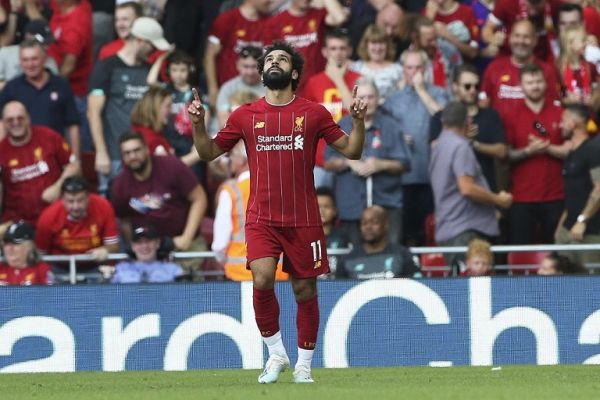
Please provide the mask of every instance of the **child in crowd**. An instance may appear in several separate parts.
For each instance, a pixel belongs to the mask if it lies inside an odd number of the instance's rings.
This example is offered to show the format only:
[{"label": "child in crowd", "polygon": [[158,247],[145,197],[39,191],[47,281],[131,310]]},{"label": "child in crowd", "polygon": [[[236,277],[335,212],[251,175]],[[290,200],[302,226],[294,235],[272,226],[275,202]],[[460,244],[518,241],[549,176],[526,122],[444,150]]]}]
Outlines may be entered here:
[{"label": "child in crowd", "polygon": [[[494,274],[492,266],[493,264],[493,256],[490,243],[481,239],[473,239],[469,244],[465,261],[464,270],[460,272],[462,276],[488,276]],[[461,265],[461,270],[463,269]]]},{"label": "child in crowd", "polygon": [[[164,132],[165,137],[173,148],[176,156],[193,169],[197,176],[201,176],[203,172],[198,162],[199,158],[193,146],[191,122],[186,111],[187,105],[192,99],[192,83],[196,70],[193,58],[185,52],[178,50],[163,53],[153,65],[148,75],[148,83],[153,86],[160,85],[159,76],[162,63],[166,60],[167,66],[167,71],[170,82],[162,85],[171,96],[171,109]],[[206,109],[206,125],[210,119],[208,111]]]},{"label": "child in crowd", "polygon": [[582,265],[573,261],[566,256],[555,252],[551,252],[543,258],[538,271],[538,275],[550,275],[573,274],[581,274],[588,273],[588,270]]}]

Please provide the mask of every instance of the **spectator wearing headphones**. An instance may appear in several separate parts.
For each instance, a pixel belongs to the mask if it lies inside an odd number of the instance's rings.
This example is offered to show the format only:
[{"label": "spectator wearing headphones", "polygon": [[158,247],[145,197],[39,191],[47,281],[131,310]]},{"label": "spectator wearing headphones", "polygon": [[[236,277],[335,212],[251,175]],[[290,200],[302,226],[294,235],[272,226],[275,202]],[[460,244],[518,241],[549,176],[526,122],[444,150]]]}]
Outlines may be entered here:
[{"label": "spectator wearing headphones", "polygon": [[183,269],[178,265],[172,262],[168,261],[168,254],[174,249],[172,241],[163,239],[162,240],[155,228],[150,225],[142,225],[135,228],[132,233],[131,247],[129,253],[132,259],[128,261],[120,262],[116,265],[116,270],[111,282],[114,283],[134,283],[151,282],[155,283],[172,282],[183,275]]}]

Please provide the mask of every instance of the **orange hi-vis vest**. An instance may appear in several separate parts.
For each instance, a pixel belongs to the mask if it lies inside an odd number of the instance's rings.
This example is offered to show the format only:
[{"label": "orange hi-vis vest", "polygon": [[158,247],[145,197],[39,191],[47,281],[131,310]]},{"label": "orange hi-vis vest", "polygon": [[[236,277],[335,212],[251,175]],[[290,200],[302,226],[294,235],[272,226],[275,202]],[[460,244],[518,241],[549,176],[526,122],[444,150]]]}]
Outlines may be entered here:
[{"label": "orange hi-vis vest", "polygon": [[[247,252],[244,229],[245,223],[245,214],[250,192],[250,177],[239,181],[230,181],[222,185],[222,189],[228,192],[232,201],[232,208],[231,212],[232,224],[232,232],[230,241],[226,251],[227,259],[224,268],[226,277],[231,280],[236,281],[252,281],[252,276],[251,271],[246,268],[247,258],[246,260]],[[276,276],[276,280],[288,280],[288,274],[282,271],[282,266],[280,261],[277,267]]]}]

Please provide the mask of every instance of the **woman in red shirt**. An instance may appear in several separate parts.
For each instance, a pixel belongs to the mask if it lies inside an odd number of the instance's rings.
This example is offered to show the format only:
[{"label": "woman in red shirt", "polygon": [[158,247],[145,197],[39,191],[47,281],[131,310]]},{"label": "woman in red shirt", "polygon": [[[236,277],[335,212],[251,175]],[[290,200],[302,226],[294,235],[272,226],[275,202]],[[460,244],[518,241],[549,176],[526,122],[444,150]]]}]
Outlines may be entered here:
[{"label": "woman in red shirt", "polygon": [[41,285],[51,284],[53,280],[49,265],[41,261],[34,244],[34,227],[22,221],[9,226],[3,238],[3,244],[2,248],[3,252],[4,260],[0,265],[0,285],[32,285],[36,284]]},{"label": "woman in red shirt", "polygon": [[156,86],[150,88],[135,105],[132,110],[131,115],[132,130],[142,134],[150,150],[151,154],[158,155],[174,155],[174,150],[164,136],[163,131],[168,121],[172,103],[171,95],[167,90],[161,87]]}]

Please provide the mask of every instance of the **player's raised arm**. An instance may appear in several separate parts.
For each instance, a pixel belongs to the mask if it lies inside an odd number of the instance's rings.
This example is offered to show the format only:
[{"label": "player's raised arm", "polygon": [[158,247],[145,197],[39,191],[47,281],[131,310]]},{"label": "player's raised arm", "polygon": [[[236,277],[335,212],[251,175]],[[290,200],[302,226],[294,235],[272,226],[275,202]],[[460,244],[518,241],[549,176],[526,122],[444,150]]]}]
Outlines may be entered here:
[{"label": "player's raised arm", "polygon": [[360,159],[361,157],[365,139],[365,130],[364,119],[366,111],[366,103],[357,98],[357,88],[356,84],[353,88],[352,97],[352,102],[349,108],[349,111],[352,118],[352,130],[349,136],[342,137],[331,144],[332,147],[349,159]]},{"label": "player's raised arm", "polygon": [[197,91],[194,87],[193,90],[193,100],[188,107],[188,113],[192,122],[193,132],[193,137],[194,145],[202,161],[212,161],[217,157],[224,153],[209,136],[204,122],[205,115],[205,111]]}]

